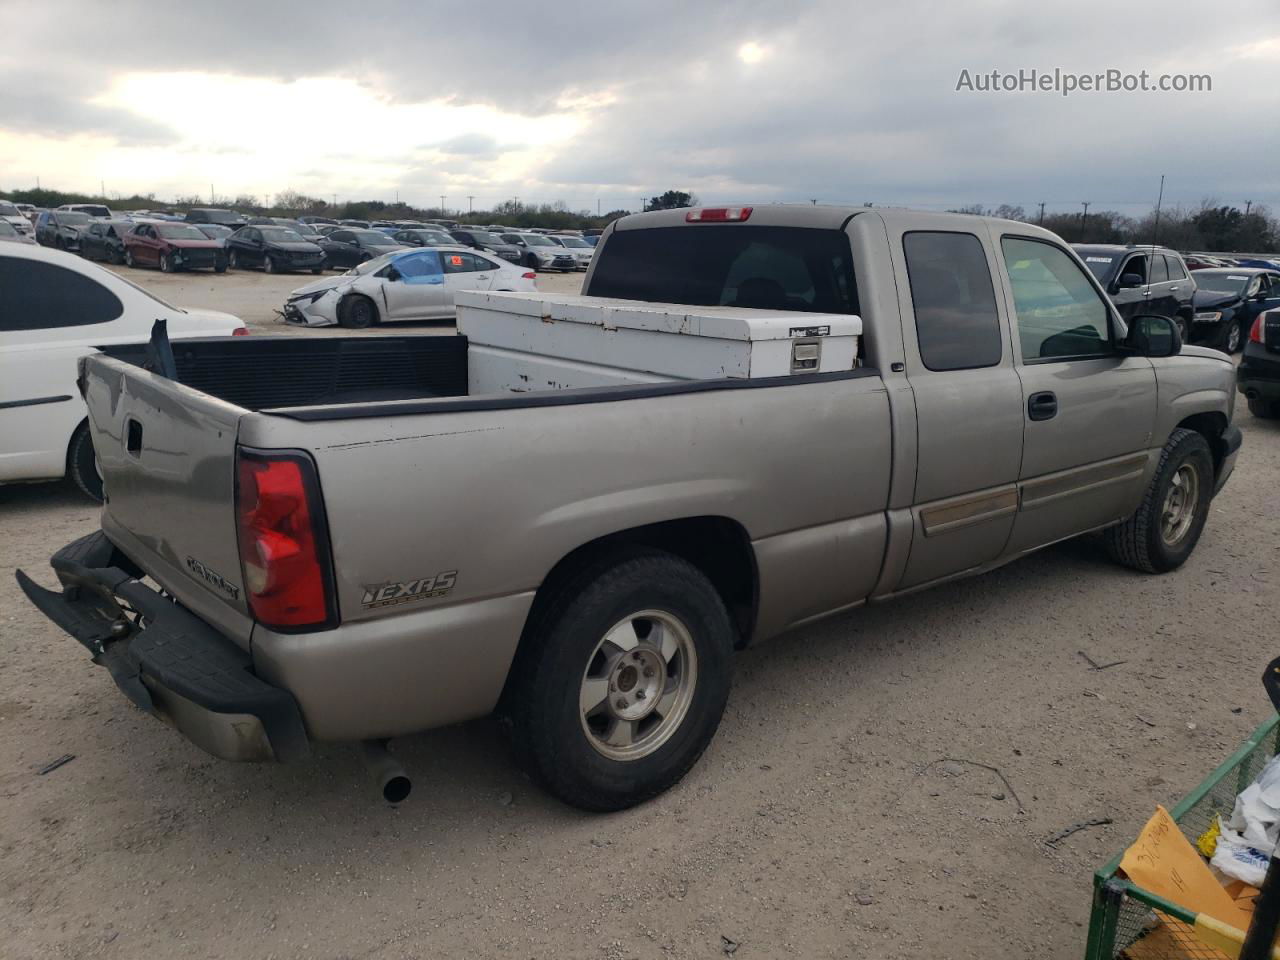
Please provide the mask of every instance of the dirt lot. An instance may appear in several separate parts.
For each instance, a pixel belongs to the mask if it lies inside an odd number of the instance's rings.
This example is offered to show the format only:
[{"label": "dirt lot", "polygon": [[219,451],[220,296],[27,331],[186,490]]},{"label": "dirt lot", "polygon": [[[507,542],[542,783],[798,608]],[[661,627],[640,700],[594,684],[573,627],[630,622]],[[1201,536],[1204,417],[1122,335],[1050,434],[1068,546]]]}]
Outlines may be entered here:
[{"label": "dirt lot", "polygon": [[[1280,428],[1238,412],[1246,441],[1234,479],[1216,502],[1200,547],[1182,571],[1158,578],[1111,567],[1089,541],[1065,544],[980,578],[846,615],[741,654],[729,711],[711,749],[683,784],[640,810],[592,817],[551,802],[521,776],[491,722],[397,740],[396,749],[416,779],[412,800],[395,810],[376,800],[353,747],[328,745],[300,767],[238,766],[211,759],[129,705],[83,651],[21,599],[11,574],[20,565],[50,584],[49,553],[95,526],[95,510],[62,484],[0,489],[0,942],[4,958],[75,958],[633,958],[1078,958],[1083,951],[1091,872],[1134,834],[1156,803],[1171,804],[1209,772],[1269,711],[1258,677],[1272,655],[1280,612]],[[140,276],[174,301],[235,311],[261,329],[291,278],[159,277]],[[1116,823],[1078,833],[1053,850],[1044,838],[1073,823],[1106,815]],[[65,753],[76,759],[45,776],[38,769]]]}]

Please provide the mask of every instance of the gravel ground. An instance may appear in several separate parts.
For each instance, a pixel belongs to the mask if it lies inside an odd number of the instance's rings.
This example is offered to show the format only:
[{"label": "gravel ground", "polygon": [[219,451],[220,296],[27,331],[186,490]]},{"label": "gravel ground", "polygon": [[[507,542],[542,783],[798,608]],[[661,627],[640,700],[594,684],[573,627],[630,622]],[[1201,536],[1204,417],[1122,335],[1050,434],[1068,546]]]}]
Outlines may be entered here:
[{"label": "gravel ground", "polygon": [[[1246,439],[1235,476],[1216,502],[1199,548],[1182,571],[1157,578],[1112,567],[1089,540],[1063,544],[988,575],[836,618],[739,655],[731,704],[712,748],[680,786],[639,809],[610,816],[588,816],[555,803],[522,777],[490,721],[398,740],[394,747],[415,778],[414,796],[399,809],[377,802],[353,747],[323,744],[312,761],[296,767],[234,765],[213,760],[128,704],[103,672],[21,598],[10,573],[20,565],[50,584],[49,553],[95,526],[95,510],[63,484],[0,487],[0,856],[0,949],[5,958],[438,958],[773,958],[1077,958],[1083,953],[1092,871],[1131,838],[1158,802],[1170,805],[1211,771],[1269,712],[1258,676],[1271,656],[1280,608],[1279,426],[1238,411]],[[261,329],[292,278],[145,275],[137,278],[178,302],[235,311]],[[1077,821],[1106,816],[1116,820],[1048,848],[1044,838]],[[37,770],[64,753],[76,759],[45,776]],[[1080,651],[1099,663],[1123,662],[1092,671]]]}]

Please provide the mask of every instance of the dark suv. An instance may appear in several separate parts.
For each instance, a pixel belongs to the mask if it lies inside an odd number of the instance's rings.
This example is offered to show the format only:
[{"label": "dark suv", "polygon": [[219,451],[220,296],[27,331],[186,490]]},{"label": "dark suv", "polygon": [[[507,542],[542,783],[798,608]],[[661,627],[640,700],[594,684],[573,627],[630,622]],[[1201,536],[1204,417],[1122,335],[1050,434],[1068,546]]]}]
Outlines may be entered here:
[{"label": "dark suv", "polygon": [[1194,312],[1193,298],[1196,288],[1180,255],[1171,249],[1156,246],[1073,244],[1074,249],[1105,289],[1122,317],[1127,321],[1136,315],[1151,314],[1168,317],[1176,323],[1184,342],[1189,342],[1193,332],[1192,320]]},{"label": "dark suv", "polygon": [[513,263],[520,264],[522,257],[522,251],[516,246],[504,240],[495,234],[483,229],[466,227],[459,227],[450,231],[451,236],[460,244],[480,250],[488,250],[505,260]]}]

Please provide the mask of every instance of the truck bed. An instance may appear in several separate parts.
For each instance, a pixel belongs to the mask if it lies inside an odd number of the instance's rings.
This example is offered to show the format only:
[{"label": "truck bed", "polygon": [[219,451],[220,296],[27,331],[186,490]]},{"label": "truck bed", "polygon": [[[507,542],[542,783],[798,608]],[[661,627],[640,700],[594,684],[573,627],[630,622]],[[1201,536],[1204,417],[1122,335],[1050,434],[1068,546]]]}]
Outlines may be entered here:
[{"label": "truck bed", "polygon": [[[316,338],[254,336],[250,338],[195,338],[171,342],[179,383],[252,412],[286,407],[349,404],[462,396],[467,394],[467,338],[460,336],[438,336]],[[106,354],[140,366],[146,361],[147,344],[105,348]]]}]

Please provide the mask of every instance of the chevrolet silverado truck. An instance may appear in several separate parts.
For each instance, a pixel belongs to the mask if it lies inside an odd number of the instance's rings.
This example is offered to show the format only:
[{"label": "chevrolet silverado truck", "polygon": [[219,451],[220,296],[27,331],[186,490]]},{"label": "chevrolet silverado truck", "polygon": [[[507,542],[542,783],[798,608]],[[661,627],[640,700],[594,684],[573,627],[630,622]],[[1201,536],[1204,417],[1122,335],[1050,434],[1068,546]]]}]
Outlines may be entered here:
[{"label": "chevrolet silverado truck", "polygon": [[619,219],[602,236],[581,298],[668,305],[667,311],[791,311],[799,331],[821,338],[827,316],[860,317],[862,337],[844,369],[813,372],[797,341],[798,370],[778,376],[699,378],[469,394],[467,337],[153,342],[145,357],[89,355],[79,365],[106,491],[100,530],[53,556],[59,590],[17,574],[26,595],[105,666],[126,695],[214,755],[234,760],[299,760],[316,740],[364,742],[389,800],[403,798],[409,783],[381,747],[390,738],[498,712],[531,774],[557,797],[587,810],[619,810],[669,789],[697,760],[713,737],[729,695],[732,651],[852,608],[985,571],[1060,540],[1095,531],[1115,561],[1151,574],[1176,570],[1192,552],[1237,455],[1232,363],[1216,350],[1184,346],[1168,317],[1120,317],[1095,277],[1058,236],[1023,222],[895,210],[781,205],[660,211]]}]

